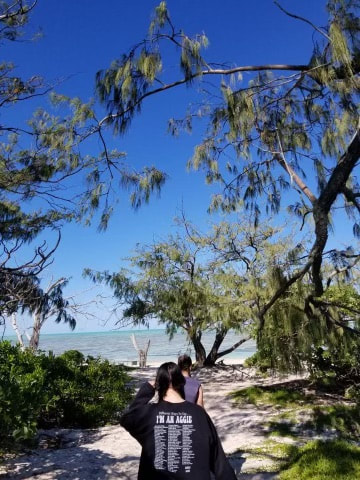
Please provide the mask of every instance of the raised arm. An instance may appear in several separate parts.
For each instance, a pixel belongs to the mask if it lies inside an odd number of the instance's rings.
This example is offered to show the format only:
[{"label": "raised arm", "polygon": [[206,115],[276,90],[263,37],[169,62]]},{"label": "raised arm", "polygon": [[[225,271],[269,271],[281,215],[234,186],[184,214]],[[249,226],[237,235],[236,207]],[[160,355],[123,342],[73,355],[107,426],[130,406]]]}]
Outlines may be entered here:
[{"label": "raised arm", "polygon": [[128,432],[138,440],[138,433],[141,428],[143,424],[143,419],[146,414],[146,406],[153,397],[155,393],[155,389],[149,382],[145,382],[147,383],[142,384],[136,396],[133,401],[126,410],[120,419],[120,425],[124,427]]}]

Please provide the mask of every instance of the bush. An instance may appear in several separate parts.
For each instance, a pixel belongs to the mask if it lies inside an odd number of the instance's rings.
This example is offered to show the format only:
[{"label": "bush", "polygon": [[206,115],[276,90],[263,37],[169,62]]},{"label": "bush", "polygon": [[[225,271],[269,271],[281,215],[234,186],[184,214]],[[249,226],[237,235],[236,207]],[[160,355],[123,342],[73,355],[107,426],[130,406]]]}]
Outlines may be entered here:
[{"label": "bush", "polygon": [[37,426],[37,422],[44,396],[43,386],[45,379],[45,373],[41,366],[41,359],[26,351],[22,352],[19,348],[11,345],[10,342],[0,342],[0,438],[4,441],[10,436],[17,440],[21,440],[28,439],[34,436]]},{"label": "bush", "polygon": [[342,394],[346,394],[347,398],[360,402],[360,342],[356,339],[349,344],[346,349],[340,348],[330,348],[332,349],[316,348],[308,362],[311,378],[318,386],[323,387],[328,390],[333,390]]},{"label": "bush", "polygon": [[127,373],[126,367],[112,364],[106,360],[90,357],[85,358],[81,352],[71,350],[59,356],[41,353],[35,354],[29,351],[24,351],[8,342],[0,342],[0,442],[6,443],[11,439],[16,441],[29,439],[35,436],[38,427],[75,427],[90,428],[116,422],[119,414],[125,407],[132,397],[132,389],[129,385],[130,378]]},{"label": "bush", "polygon": [[245,359],[244,366],[256,368],[257,370],[263,374],[264,374],[273,369],[273,368],[270,357],[267,357],[261,354],[261,352],[257,351],[251,356]]},{"label": "bush", "polygon": [[45,389],[47,401],[43,406],[39,420],[39,426],[79,427],[88,428],[116,422],[119,414],[131,400],[132,391],[128,385],[130,379],[123,366],[112,364],[106,360],[90,357],[85,358],[80,352],[71,350],[57,357],[43,356],[44,365],[47,375],[48,383]]}]

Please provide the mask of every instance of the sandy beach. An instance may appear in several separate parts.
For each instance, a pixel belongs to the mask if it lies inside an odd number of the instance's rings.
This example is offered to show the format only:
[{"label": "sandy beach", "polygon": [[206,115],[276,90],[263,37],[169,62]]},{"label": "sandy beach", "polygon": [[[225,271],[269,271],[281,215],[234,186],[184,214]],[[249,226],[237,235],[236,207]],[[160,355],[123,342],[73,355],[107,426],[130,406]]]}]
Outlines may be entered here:
[{"label": "sandy beach", "polygon": [[[41,447],[16,458],[10,459],[2,469],[1,478],[50,480],[51,479],[89,480],[112,479],[136,480],[140,448],[136,441],[120,426],[115,425],[92,430],[59,430],[45,431],[41,433]],[[250,445],[261,445],[266,439],[262,426],[265,412],[255,407],[238,408],[228,394],[232,391],[255,384],[267,384],[275,382],[274,378],[261,379],[253,376],[251,372],[238,364],[228,368],[202,369],[198,376],[203,385],[204,393],[205,407],[216,426],[225,451],[229,457],[239,480],[269,480],[277,477],[269,472],[269,467],[262,458],[256,462],[236,451]],[[134,371],[135,381],[137,385],[146,380],[154,378],[156,370],[155,365],[146,369]]]}]

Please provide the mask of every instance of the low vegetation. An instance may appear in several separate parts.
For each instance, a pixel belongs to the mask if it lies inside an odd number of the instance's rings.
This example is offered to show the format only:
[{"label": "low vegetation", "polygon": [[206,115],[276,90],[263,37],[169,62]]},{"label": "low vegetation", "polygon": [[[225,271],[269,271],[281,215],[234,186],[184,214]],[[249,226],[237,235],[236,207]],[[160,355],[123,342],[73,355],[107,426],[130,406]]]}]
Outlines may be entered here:
[{"label": "low vegetation", "polygon": [[308,443],[302,447],[291,447],[289,461],[279,476],[279,480],[323,480],[327,479],[338,480],[353,480],[360,477],[360,448],[345,441],[335,440],[333,441],[313,441]]},{"label": "low vegetation", "polygon": [[[360,448],[352,441],[358,441],[360,433],[360,419],[359,406],[356,402],[351,403],[342,395],[334,393],[332,383],[329,391],[324,391],[324,382],[321,383],[321,389],[316,390],[310,380],[301,382],[291,382],[287,385],[281,384],[269,386],[254,386],[233,392],[232,396],[238,406],[253,405],[257,408],[261,409],[265,408],[267,412],[262,428],[268,432],[269,440],[253,448],[240,449],[243,456],[253,458],[258,461],[263,460],[262,471],[280,471],[278,480],[325,480],[329,478],[333,480],[347,480],[360,478]],[[310,441],[314,434],[324,436],[322,440]],[[312,389],[310,396],[307,389],[311,385]],[[344,390],[340,384],[338,390]],[[287,437],[281,439],[276,437]]]},{"label": "low vegetation", "polygon": [[301,392],[292,389],[280,388],[275,386],[273,387],[266,387],[252,386],[247,388],[235,391],[232,394],[233,399],[238,403],[250,403],[254,405],[261,405],[265,404],[282,407],[288,407],[297,406],[311,400],[311,397],[306,395]]},{"label": "low vegetation", "polygon": [[78,351],[70,350],[58,356],[43,353],[35,354],[29,351],[24,351],[8,342],[0,342],[0,448],[33,439],[39,427],[63,427],[90,428],[116,422],[119,414],[128,403],[132,395],[132,389],[129,385],[130,378],[125,367],[113,364],[99,358],[86,357]]},{"label": "low vegetation", "polygon": [[356,405],[345,405],[338,404],[334,405],[321,407],[315,407],[313,410],[313,420],[308,423],[308,426],[319,432],[326,430],[336,431],[339,436],[351,439],[358,440],[360,435],[360,416],[359,407]]}]

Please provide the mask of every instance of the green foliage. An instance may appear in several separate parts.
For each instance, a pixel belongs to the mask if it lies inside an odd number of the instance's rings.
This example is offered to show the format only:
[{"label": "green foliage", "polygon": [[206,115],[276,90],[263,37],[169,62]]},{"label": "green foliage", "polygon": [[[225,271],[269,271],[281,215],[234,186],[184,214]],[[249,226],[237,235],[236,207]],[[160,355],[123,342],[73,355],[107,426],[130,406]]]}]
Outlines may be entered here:
[{"label": "green foliage", "polygon": [[272,405],[283,407],[290,407],[296,405],[300,405],[309,400],[304,394],[292,389],[273,387],[263,387],[254,386],[232,392],[231,397],[238,403],[250,403],[255,405],[259,405],[263,404]]},{"label": "green foliage", "polygon": [[[86,275],[91,277],[93,281],[106,283],[113,289],[115,297],[119,300],[124,321],[130,321],[136,325],[148,323],[149,319],[154,318],[164,324],[170,337],[181,327],[195,347],[197,361],[202,365],[206,359],[210,364],[215,362],[223,339],[230,327],[242,333],[244,320],[248,320],[249,310],[244,292],[248,283],[248,279],[226,263],[223,258],[218,258],[214,251],[211,251],[211,245],[216,236],[216,242],[226,241],[226,232],[220,232],[217,227],[208,235],[200,234],[189,222],[178,220],[182,229],[177,235],[169,235],[167,239],[155,243],[149,246],[138,245],[134,255],[128,259],[129,269],[122,268],[118,273],[84,271]],[[212,329],[221,340],[214,348],[214,356],[210,359],[201,343],[202,332]]]},{"label": "green foliage", "polygon": [[131,389],[127,387],[129,379],[123,366],[119,365],[114,365],[107,361],[99,358],[85,357],[78,351],[68,351],[58,357],[43,357],[43,366],[46,371],[48,380],[51,386],[47,393],[47,403],[43,407],[39,421],[40,426],[84,427],[88,428],[102,425],[116,421],[119,413],[128,404],[131,397]]},{"label": "green foliage", "polygon": [[[15,118],[19,102],[30,101],[32,97],[50,95],[51,104],[48,110],[41,108],[35,111],[27,121],[27,126],[2,124],[0,128],[0,241],[19,239],[29,241],[35,238],[43,229],[59,227],[66,221],[82,221],[88,225],[96,212],[100,210],[100,230],[106,227],[116,199],[111,195],[114,180],[129,189],[133,205],[137,207],[143,202],[147,202],[152,192],[159,190],[165,179],[165,175],[152,166],[138,172],[123,163],[124,152],[107,149],[105,132],[108,122],[98,120],[93,99],[87,102],[77,97],[71,98],[55,93],[46,81],[36,74],[25,80],[16,75],[16,66],[10,62],[1,62],[0,67],[1,78],[0,99],[1,108],[12,109]],[[26,28],[31,13],[37,2],[16,1],[0,3],[0,40],[5,44],[27,34]],[[144,50],[138,61],[139,76],[143,75],[152,82],[161,66],[161,60],[156,51],[148,53]],[[122,96],[131,97],[136,87],[130,76],[130,60],[116,71],[115,79],[118,83],[122,79]],[[98,137],[99,151],[89,156],[89,138]]]},{"label": "green foliage", "polygon": [[122,365],[114,365],[105,360],[98,358],[86,357],[78,351],[69,351],[57,357],[51,354],[34,354],[29,351],[21,351],[18,346],[13,346],[8,342],[0,342],[0,442],[8,442],[12,439],[17,441],[33,438],[38,427],[75,427],[90,428],[117,421],[119,414],[131,400],[132,390],[128,385],[130,379]]},{"label": "green foliage", "polygon": [[29,352],[21,352],[20,348],[13,346],[8,342],[0,342],[0,440],[5,443],[10,435],[16,440],[25,440],[31,438],[35,435],[37,427],[37,423],[44,397],[44,389],[46,373],[41,366],[41,357],[38,357]]},{"label": "green foliage", "polygon": [[360,379],[360,341],[356,338],[351,341],[346,343],[341,343],[331,348],[326,349],[322,348],[314,349],[313,354],[309,359],[309,367],[312,379],[318,384],[330,389],[336,390],[343,393],[347,392],[349,398],[360,401],[359,391]]},{"label": "green foliage", "polygon": [[267,373],[270,370],[272,370],[272,359],[270,355],[264,355],[263,351],[258,351],[253,354],[253,355],[245,359],[244,366],[247,367],[252,368],[256,368],[257,370],[263,374]]},{"label": "green foliage", "polygon": [[[131,205],[135,208],[148,201],[153,193],[159,193],[167,175],[154,167],[146,167],[138,172],[123,163],[125,153],[107,147],[106,130],[108,122],[98,119],[93,100],[85,101],[77,97],[72,98],[56,93],[47,81],[35,74],[29,78],[20,78],[17,73],[17,66],[5,61],[0,64],[0,109],[7,112],[12,111],[10,117],[6,114],[2,118],[19,118],[18,122],[8,123],[4,120],[0,127],[0,319],[14,312],[21,312],[26,309],[34,312],[34,304],[44,317],[48,314],[50,303],[57,304],[56,321],[64,320],[74,329],[75,319],[63,308],[66,303],[61,297],[61,292],[52,292],[52,298],[41,291],[39,273],[50,263],[55,249],[47,251],[46,243],[37,247],[33,256],[20,255],[23,260],[21,265],[18,260],[20,251],[46,229],[59,231],[66,222],[74,221],[89,225],[97,212],[99,230],[106,229],[118,198],[113,186],[115,182],[129,192]],[[0,40],[5,48],[8,43],[26,35],[31,12],[38,2],[16,0],[12,2],[0,1]],[[147,77],[151,83],[161,67],[161,60],[155,51],[147,56],[145,50],[138,63],[139,74]],[[39,108],[23,121],[23,115],[17,115],[18,109],[33,98],[50,95],[47,109]],[[129,74],[130,64],[126,63],[122,69],[118,69],[117,77],[123,79],[122,96],[131,97],[134,87]],[[98,138],[98,151],[93,150],[93,137]]]},{"label": "green foliage", "polygon": [[315,407],[313,410],[313,418],[307,425],[307,427],[313,428],[318,432],[322,432],[325,430],[335,430],[340,436],[354,440],[358,440],[360,433],[360,414],[358,405],[354,406],[339,404],[339,405]]},{"label": "green foliage", "polygon": [[303,447],[292,447],[292,450],[289,463],[279,475],[279,480],[325,480],[330,478],[334,480],[352,480],[356,478],[360,478],[360,448],[352,444],[342,441],[336,440],[327,442],[321,441],[316,441],[310,442]]},{"label": "green foliage", "polygon": [[[148,97],[185,85],[191,87],[194,82],[213,81],[213,88],[198,88],[203,97],[187,110],[185,120],[170,120],[169,130],[177,136],[180,128],[192,131],[192,118],[207,118],[207,127],[188,164],[188,168],[202,169],[207,183],[219,183],[221,191],[213,196],[210,209],[229,213],[244,209],[251,212],[253,224],[258,227],[264,215],[283,213],[285,208],[299,220],[297,231],[301,231],[306,223],[312,235],[312,248],[295,258],[287,271],[280,265],[271,265],[256,286],[261,292],[264,282],[266,286],[253,303],[262,306],[257,312],[261,334],[260,349],[273,352],[272,364],[284,369],[301,370],[314,347],[334,345],[344,339],[347,343],[350,333],[342,305],[337,312],[333,301],[323,296],[326,283],[325,248],[334,210],[343,207],[353,226],[354,235],[359,234],[359,186],[356,181],[360,150],[358,117],[359,113],[360,32],[358,0],[326,0],[315,5],[327,14],[320,28],[300,15],[287,12],[277,4],[283,13],[306,22],[312,29],[312,40],[304,65],[288,64],[238,66],[207,62],[204,55],[207,39],[200,35],[190,36],[173,24],[165,1],[158,6],[147,37],[96,77],[99,100],[107,107],[109,124],[123,134]],[[345,252],[339,252],[347,272],[352,271],[357,261],[345,248]],[[173,48],[180,70],[167,69],[165,63],[168,59],[174,65],[169,48]],[[154,55],[159,69],[141,69],[144,57],[150,63]],[[285,194],[291,187],[298,198]],[[248,80],[245,84],[242,74],[245,70]]]},{"label": "green foliage", "polygon": [[[354,379],[357,378],[356,367],[358,338],[350,327],[358,328],[359,296],[356,289],[357,280],[352,278],[341,282],[338,278],[338,284],[329,286],[325,291],[323,296],[313,300],[313,306],[308,300],[310,286],[305,276],[305,281],[297,282],[289,288],[269,311],[266,316],[266,322],[258,343],[258,350],[255,360],[274,369],[297,372],[306,369],[310,370],[314,376],[334,378],[335,383],[352,373]],[[273,278],[271,285],[275,290],[287,279],[280,269]],[[333,268],[328,263],[327,269]]]}]

